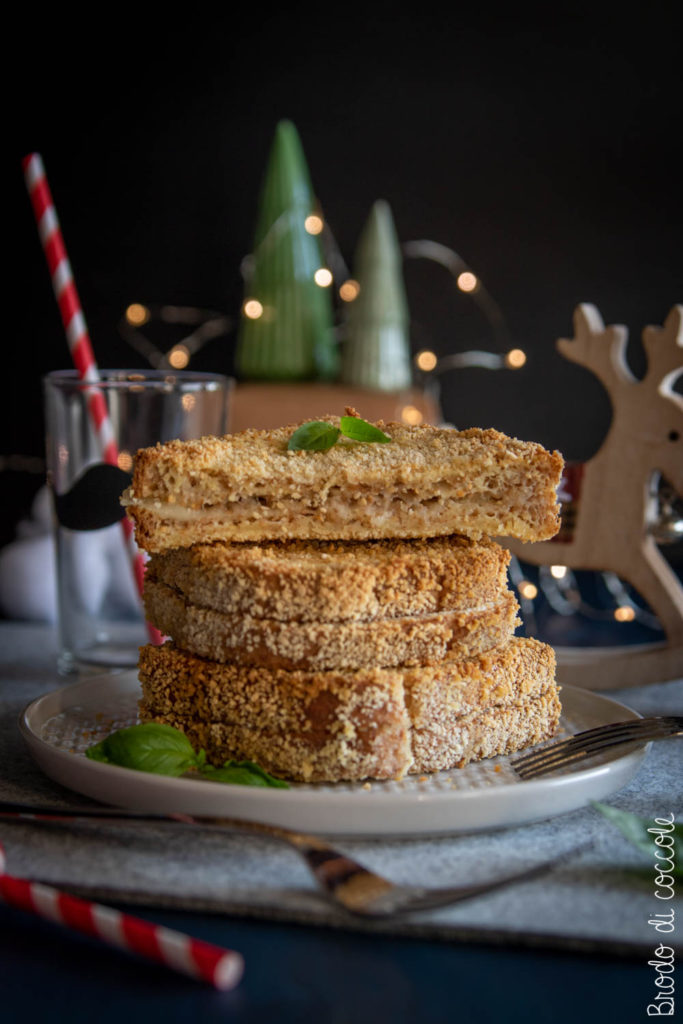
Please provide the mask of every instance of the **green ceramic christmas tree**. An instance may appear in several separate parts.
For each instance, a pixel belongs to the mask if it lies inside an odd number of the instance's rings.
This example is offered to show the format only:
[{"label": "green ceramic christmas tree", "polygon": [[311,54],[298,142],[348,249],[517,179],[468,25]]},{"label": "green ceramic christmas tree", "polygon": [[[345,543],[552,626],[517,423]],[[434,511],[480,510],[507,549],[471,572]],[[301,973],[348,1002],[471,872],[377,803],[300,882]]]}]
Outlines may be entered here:
[{"label": "green ceramic christmas tree", "polygon": [[338,373],[338,356],[333,327],[333,316],[330,289],[316,283],[314,275],[324,264],[319,238],[305,229],[306,218],[315,212],[316,204],[305,158],[297,130],[291,121],[278,122],[261,192],[250,274],[245,283],[245,300],[241,316],[236,358],[236,373],[243,379],[279,380],[333,379]]},{"label": "green ceramic christmas tree", "polygon": [[342,381],[350,385],[388,391],[410,388],[412,381],[409,330],[410,319],[402,272],[402,257],[390,207],[384,200],[378,200],[373,207],[360,238],[354,258],[354,277],[360,286],[359,294],[349,306],[343,338]]}]

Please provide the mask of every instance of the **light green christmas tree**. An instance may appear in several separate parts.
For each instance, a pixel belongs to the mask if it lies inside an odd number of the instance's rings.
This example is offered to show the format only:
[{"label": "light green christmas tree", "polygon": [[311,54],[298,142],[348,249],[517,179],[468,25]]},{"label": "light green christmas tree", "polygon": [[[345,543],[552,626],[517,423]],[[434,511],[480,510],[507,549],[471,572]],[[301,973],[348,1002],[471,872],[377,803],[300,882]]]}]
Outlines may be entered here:
[{"label": "light green christmas tree", "polygon": [[402,271],[402,257],[391,210],[387,202],[379,199],[373,206],[358,243],[354,258],[353,275],[360,287],[357,297],[349,304],[344,331],[341,377],[344,383],[354,386],[389,391],[410,388],[412,381],[409,330],[410,318]]},{"label": "light green christmas tree", "polygon": [[334,329],[330,288],[316,282],[316,273],[325,267],[319,237],[306,226],[307,218],[316,213],[316,203],[302,146],[296,127],[291,121],[283,120],[277,125],[261,192],[254,243],[243,303],[236,355],[236,373],[243,379],[289,380],[334,379],[338,372],[338,353]]}]

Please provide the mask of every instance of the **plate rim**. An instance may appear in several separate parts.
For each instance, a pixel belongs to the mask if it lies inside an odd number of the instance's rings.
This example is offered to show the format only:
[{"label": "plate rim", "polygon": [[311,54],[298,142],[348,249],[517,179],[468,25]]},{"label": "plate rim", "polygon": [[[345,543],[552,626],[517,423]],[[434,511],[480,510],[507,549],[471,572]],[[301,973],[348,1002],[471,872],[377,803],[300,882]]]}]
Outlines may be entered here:
[{"label": "plate rim", "polygon": [[[346,804],[368,793],[376,810],[397,808],[409,801],[425,805],[477,802],[487,804],[500,800],[507,792],[523,790],[531,798],[541,790],[545,791],[550,786],[556,790],[596,780],[615,771],[615,766],[632,767],[635,771],[649,749],[650,743],[643,744],[600,764],[575,770],[572,774],[529,780],[503,780],[495,786],[419,792],[381,791],[382,783],[393,780],[370,780],[371,791],[365,790],[362,782],[342,783],[339,791],[329,790],[333,784],[324,783],[325,789],[318,792],[295,784],[289,789],[247,787],[226,783],[221,784],[222,793],[244,796],[246,789],[256,805],[272,803],[276,792],[278,803],[285,805],[293,800],[315,806],[321,799]],[[85,761],[88,771],[95,778],[120,779],[123,785],[135,778],[139,783],[141,774],[154,780],[154,785],[162,789],[180,787],[188,798],[194,792],[206,792],[209,780],[157,775],[83,759],[81,755],[62,750],[43,738],[33,727],[32,720],[41,708],[49,708],[54,701],[61,709],[46,715],[41,724],[74,704],[69,702],[76,695],[92,692],[93,688],[105,682],[112,688],[134,691],[139,682],[136,669],[118,673],[101,673],[47,692],[29,702],[20,714],[19,729],[34,758],[36,749],[65,765],[74,766],[76,759]],[[637,719],[642,717],[637,711],[601,693],[564,684],[559,688],[575,701],[585,701],[623,713],[625,718]]]}]

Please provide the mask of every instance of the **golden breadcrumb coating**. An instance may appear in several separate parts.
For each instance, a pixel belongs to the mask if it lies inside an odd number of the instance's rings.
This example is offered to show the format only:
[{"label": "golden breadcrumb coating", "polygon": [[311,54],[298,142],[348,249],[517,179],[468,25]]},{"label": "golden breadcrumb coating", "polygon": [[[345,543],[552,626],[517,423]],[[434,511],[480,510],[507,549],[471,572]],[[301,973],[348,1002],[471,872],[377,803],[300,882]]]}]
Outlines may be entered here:
[{"label": "golden breadcrumb coating", "polygon": [[283,621],[367,621],[379,618],[412,616],[480,606],[498,599],[506,585],[510,553],[499,544],[484,537],[479,543],[458,535],[430,539],[358,541],[295,541],[258,544],[228,543],[200,544],[152,556],[146,567],[146,580],[164,583],[181,593],[189,602],[221,612]]},{"label": "golden breadcrumb coating", "polygon": [[431,664],[447,658],[457,660],[481,653],[509,638],[518,624],[516,598],[509,592],[504,592],[496,601],[478,608],[364,622],[284,622],[241,614],[226,614],[187,602],[178,592],[162,583],[147,581],[143,590],[147,620],[184,650],[219,662],[289,669],[329,669]]},{"label": "golden breadcrumb coating", "polygon": [[315,672],[273,670],[216,663],[184,652],[171,643],[140,649],[141,720],[165,722],[183,730],[195,746],[204,748],[211,763],[220,764],[230,758],[254,760],[271,773],[291,780],[321,782],[389,778],[464,765],[472,759],[512,752],[554,734],[559,720],[560,706],[554,678],[555,661],[552,649],[538,641],[518,637],[477,658],[427,667]]}]

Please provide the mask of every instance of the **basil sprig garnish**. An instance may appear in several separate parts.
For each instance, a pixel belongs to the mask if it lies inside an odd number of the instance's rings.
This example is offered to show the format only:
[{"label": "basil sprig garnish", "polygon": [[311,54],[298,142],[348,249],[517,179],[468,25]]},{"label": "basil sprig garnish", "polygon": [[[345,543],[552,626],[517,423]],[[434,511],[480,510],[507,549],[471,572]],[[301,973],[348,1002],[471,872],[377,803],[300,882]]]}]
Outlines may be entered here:
[{"label": "basil sprig garnish", "polygon": [[105,763],[137,770],[172,776],[179,776],[192,769],[201,769],[206,760],[204,750],[196,754],[187,736],[181,731],[169,725],[153,722],[131,726],[115,731],[100,742],[86,750],[86,757]]},{"label": "basil sprig garnish", "polygon": [[339,428],[330,423],[322,421],[310,421],[299,427],[290,437],[288,443],[288,450],[295,451],[305,450],[310,451],[327,451],[337,443],[342,436],[357,441],[368,443],[389,443],[392,439],[374,425],[358,417],[346,415],[341,417]]},{"label": "basil sprig garnish", "polygon": [[222,767],[217,768],[207,764],[202,770],[203,776],[213,781],[234,784],[280,788],[289,788],[288,784],[283,780],[273,777],[257,764],[248,760],[239,762],[232,760],[225,762]]},{"label": "basil sprig garnish", "polygon": [[392,439],[378,428],[372,424],[359,417],[345,415],[340,418],[340,427],[342,435],[351,439],[358,441],[372,443],[389,443]]},{"label": "basil sprig garnish", "polygon": [[335,427],[331,424],[320,421],[311,421],[300,426],[291,436],[288,443],[288,450],[297,451],[301,450],[316,451],[327,451],[336,443],[341,434],[340,429]]},{"label": "basil sprig garnish", "polygon": [[215,767],[207,763],[205,750],[195,751],[186,735],[180,730],[166,724],[152,722],[138,724],[115,731],[98,743],[91,746],[85,751],[87,758],[103,763],[158,774],[176,777],[195,771],[208,780],[234,784],[289,788],[287,783],[270,775],[258,765],[250,761],[228,761],[221,767]]}]

